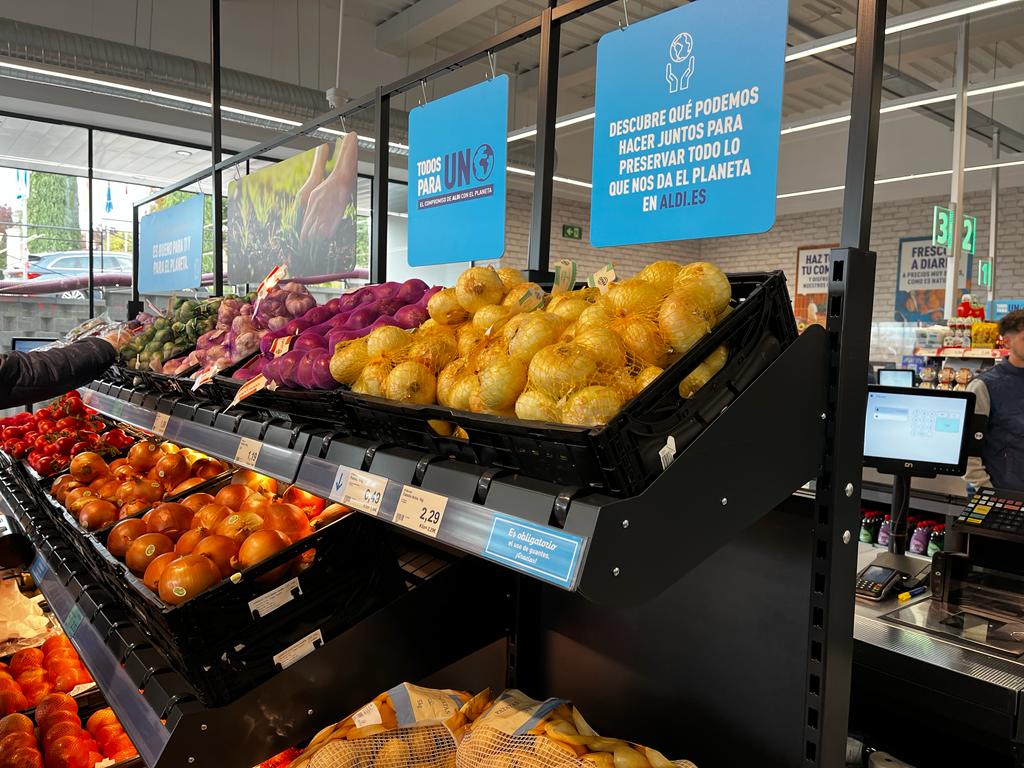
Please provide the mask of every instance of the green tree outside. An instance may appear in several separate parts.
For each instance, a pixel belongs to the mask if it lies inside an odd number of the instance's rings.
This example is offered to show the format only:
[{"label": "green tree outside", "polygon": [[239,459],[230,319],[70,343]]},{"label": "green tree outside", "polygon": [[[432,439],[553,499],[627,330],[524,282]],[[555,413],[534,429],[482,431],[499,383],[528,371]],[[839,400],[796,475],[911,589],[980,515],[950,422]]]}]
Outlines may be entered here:
[{"label": "green tree outside", "polygon": [[26,207],[29,240],[28,247],[30,253],[43,253],[76,250],[82,248],[82,234],[80,230],[77,178],[63,175],[32,171],[29,177],[29,190]]}]

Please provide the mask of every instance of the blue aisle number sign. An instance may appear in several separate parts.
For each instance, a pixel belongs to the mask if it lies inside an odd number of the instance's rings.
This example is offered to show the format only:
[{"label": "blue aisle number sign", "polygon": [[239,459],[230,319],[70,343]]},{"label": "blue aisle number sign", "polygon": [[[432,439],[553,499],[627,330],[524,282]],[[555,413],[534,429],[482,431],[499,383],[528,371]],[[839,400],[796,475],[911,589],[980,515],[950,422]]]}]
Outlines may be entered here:
[{"label": "blue aisle number sign", "polygon": [[590,239],[596,247],[763,232],[774,224],[787,14],[786,0],[719,0],[691,3],[605,35],[598,42]]},{"label": "blue aisle number sign", "polygon": [[139,273],[137,277],[140,293],[170,291],[200,287],[201,281],[204,199],[204,195],[195,195],[189,199],[162,210],[143,216],[139,223]]},{"label": "blue aisle number sign", "polygon": [[418,266],[500,258],[504,252],[506,200],[506,165],[508,77],[503,75],[413,109],[409,120],[408,264]]}]

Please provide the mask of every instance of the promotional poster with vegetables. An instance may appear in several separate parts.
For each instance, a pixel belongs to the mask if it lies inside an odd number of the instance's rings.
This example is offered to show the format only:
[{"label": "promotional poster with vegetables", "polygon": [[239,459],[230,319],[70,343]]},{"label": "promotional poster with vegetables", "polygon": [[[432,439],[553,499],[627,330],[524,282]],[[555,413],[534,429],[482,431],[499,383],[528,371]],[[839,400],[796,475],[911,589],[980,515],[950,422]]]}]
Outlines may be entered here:
[{"label": "promotional poster with vegetables", "polygon": [[329,275],[350,271],[356,264],[356,198],[358,143],[356,134],[352,131],[333,143],[325,144],[229,183],[228,198],[228,227],[225,248],[228,273],[233,284],[258,283],[276,265],[285,264],[291,276]]}]

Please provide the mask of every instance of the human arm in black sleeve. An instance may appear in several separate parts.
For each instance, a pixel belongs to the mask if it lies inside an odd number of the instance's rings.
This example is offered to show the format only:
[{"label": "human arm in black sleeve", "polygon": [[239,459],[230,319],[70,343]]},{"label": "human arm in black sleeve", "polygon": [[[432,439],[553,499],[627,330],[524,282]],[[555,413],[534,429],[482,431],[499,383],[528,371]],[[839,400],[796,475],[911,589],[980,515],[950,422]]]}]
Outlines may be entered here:
[{"label": "human arm in black sleeve", "polygon": [[16,407],[52,398],[83,385],[98,377],[115,361],[117,353],[111,343],[101,338],[88,338],[60,348],[23,353],[14,352],[0,356],[0,408]]}]

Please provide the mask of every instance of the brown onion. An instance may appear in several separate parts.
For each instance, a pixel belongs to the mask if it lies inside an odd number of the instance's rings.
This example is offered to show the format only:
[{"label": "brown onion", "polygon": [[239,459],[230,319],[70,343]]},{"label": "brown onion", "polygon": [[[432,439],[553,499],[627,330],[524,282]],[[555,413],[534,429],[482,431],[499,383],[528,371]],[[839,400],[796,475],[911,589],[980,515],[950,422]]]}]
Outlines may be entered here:
[{"label": "brown onion", "polygon": [[285,503],[278,503],[269,506],[264,517],[264,527],[275,530],[284,534],[293,542],[297,541],[311,534],[312,528],[306,515],[297,505]]},{"label": "brown onion", "polygon": [[116,522],[118,518],[118,509],[113,503],[101,499],[85,502],[78,514],[79,524],[87,530],[94,531]]},{"label": "brown onion", "polygon": [[[248,536],[242,544],[232,564],[239,570],[244,570],[256,565],[290,546],[292,542],[288,536],[278,531],[267,529],[254,532]],[[258,581],[274,581],[283,576],[292,563],[288,562],[274,569],[260,577]]]},{"label": "brown onion", "polygon": [[129,501],[121,506],[119,516],[122,519],[138,514],[149,507],[150,503],[143,500],[136,500],[134,501]]},{"label": "brown onion", "polygon": [[250,488],[251,490],[268,494],[275,494],[277,491],[277,480],[248,469],[241,469],[235,475],[232,481],[235,484],[241,484]]},{"label": "brown onion", "polygon": [[197,527],[201,526],[210,530],[215,529],[219,523],[232,514],[234,510],[219,503],[209,503],[200,508],[196,513],[191,523],[191,527]]},{"label": "brown onion", "polygon": [[254,492],[243,501],[238,511],[241,514],[252,512],[261,516],[265,515],[267,509],[271,503],[271,499],[258,492]]},{"label": "brown onion", "polygon": [[158,445],[150,441],[142,441],[132,446],[128,454],[128,462],[136,471],[145,472],[151,469],[165,454],[159,449]]},{"label": "brown onion", "polygon": [[185,480],[172,488],[167,494],[171,496],[180,496],[186,493],[190,490],[200,485],[206,481],[201,478],[192,477]]},{"label": "brown onion", "polygon": [[282,500],[287,503],[293,504],[303,509],[310,518],[314,517],[322,512],[326,504],[325,500],[296,486],[292,485],[285,492],[282,497]]},{"label": "brown onion", "polygon": [[224,518],[214,529],[215,534],[227,536],[240,545],[253,533],[263,528],[263,518],[255,513],[237,513]]},{"label": "brown onion", "polygon": [[157,556],[174,551],[174,544],[169,537],[161,533],[146,533],[133,540],[126,551],[125,561],[129,569],[137,576],[142,576],[149,565]]},{"label": "brown onion", "polygon": [[193,477],[204,479],[212,478],[220,474],[224,471],[224,467],[218,460],[207,457],[197,459],[191,467],[191,473]]},{"label": "brown onion", "polygon": [[163,483],[165,487],[173,488],[189,478],[190,474],[189,464],[185,456],[179,453],[164,454],[157,462],[154,468],[157,479]]},{"label": "brown onion", "polygon": [[241,505],[252,492],[247,486],[233,483],[221,489],[217,494],[215,498],[216,503],[225,505],[236,511],[240,509]]},{"label": "brown onion", "polygon": [[193,510],[193,512],[197,512],[207,505],[214,503],[215,499],[211,494],[202,492],[191,493],[180,502],[185,506]]},{"label": "brown onion", "polygon": [[155,593],[158,592],[160,578],[166,567],[171,563],[178,559],[179,555],[174,552],[168,552],[158,556],[152,560],[143,575],[142,579],[145,586]]},{"label": "brown onion", "polygon": [[124,558],[129,545],[136,539],[149,532],[147,526],[143,520],[137,518],[123,520],[118,523],[110,530],[106,543],[108,551],[117,558]]},{"label": "brown onion", "polygon": [[214,534],[203,538],[196,546],[191,554],[200,555],[209,559],[218,567],[222,577],[227,578],[235,571],[231,564],[232,559],[238,554],[239,546],[234,540],[226,536]]},{"label": "brown onion", "polygon": [[163,601],[173,605],[179,604],[196,596],[219,583],[222,577],[219,569],[211,560],[201,555],[191,554],[179,557],[164,568],[159,580],[159,595]]},{"label": "brown onion", "polygon": [[165,534],[175,541],[190,527],[194,514],[189,508],[177,503],[164,503],[155,507],[147,516],[147,524],[151,532]]},{"label": "brown onion", "polygon": [[71,477],[80,482],[89,483],[108,474],[108,466],[105,460],[97,453],[91,451],[87,451],[78,454],[70,461],[69,472]]},{"label": "brown onion", "polygon": [[175,546],[175,552],[179,555],[190,554],[201,540],[210,534],[209,530],[203,527],[193,527],[184,532],[178,539]]}]

